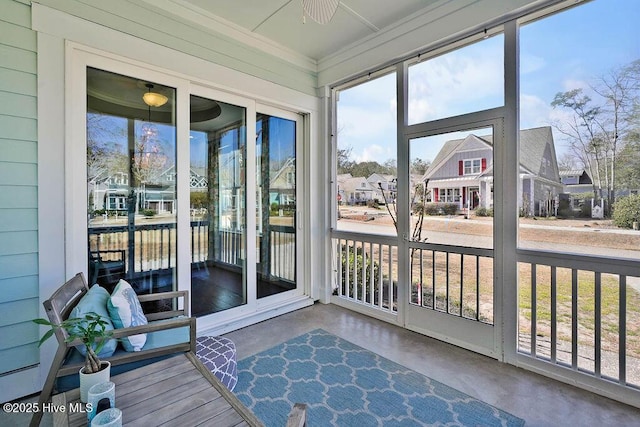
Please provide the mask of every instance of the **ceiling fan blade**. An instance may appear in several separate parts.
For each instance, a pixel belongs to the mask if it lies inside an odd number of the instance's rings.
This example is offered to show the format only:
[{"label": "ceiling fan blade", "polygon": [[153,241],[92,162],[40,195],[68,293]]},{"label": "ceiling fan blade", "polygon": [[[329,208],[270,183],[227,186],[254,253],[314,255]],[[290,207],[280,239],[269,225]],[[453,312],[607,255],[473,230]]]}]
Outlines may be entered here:
[{"label": "ceiling fan blade", "polygon": [[333,17],[339,5],[340,1],[338,0],[302,0],[303,8],[307,15],[320,24],[327,24]]}]

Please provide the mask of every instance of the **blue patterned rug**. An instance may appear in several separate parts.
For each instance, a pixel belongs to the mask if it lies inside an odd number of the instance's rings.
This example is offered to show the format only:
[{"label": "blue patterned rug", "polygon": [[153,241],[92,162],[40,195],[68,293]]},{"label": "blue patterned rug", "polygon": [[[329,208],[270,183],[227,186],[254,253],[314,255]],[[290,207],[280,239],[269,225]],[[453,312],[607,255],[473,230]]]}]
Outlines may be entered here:
[{"label": "blue patterned rug", "polygon": [[307,426],[441,426],[524,426],[523,420],[353,344],[321,329],[317,329],[238,362],[238,382],[233,393],[268,427],[285,426],[289,412],[296,402],[307,404]]}]

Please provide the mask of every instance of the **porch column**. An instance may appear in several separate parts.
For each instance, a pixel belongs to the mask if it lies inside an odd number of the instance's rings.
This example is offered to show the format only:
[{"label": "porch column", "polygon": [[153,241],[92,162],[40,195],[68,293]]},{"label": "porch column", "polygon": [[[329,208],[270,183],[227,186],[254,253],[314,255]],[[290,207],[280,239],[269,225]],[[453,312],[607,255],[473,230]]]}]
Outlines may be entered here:
[{"label": "porch column", "polygon": [[529,181],[530,186],[529,187],[529,211],[535,214],[534,212],[535,206],[535,190],[534,192],[535,184],[535,178],[531,178]]}]

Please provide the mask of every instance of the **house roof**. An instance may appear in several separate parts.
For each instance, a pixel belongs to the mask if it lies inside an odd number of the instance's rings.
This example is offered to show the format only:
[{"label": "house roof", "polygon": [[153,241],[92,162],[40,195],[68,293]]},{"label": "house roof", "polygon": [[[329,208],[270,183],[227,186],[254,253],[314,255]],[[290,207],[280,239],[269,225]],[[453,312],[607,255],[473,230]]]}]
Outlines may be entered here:
[{"label": "house roof", "polygon": [[559,174],[561,177],[574,176],[580,176],[584,173],[587,173],[588,176],[588,173],[583,169],[580,170],[578,169],[574,170],[561,170],[560,169]]},{"label": "house roof", "polygon": [[366,178],[362,177],[354,177],[348,179],[344,181],[340,184],[342,190],[349,192],[350,191],[373,191],[374,189],[367,180]]},{"label": "house roof", "polygon": [[349,173],[345,173],[347,174],[339,174],[336,176],[336,180],[338,183],[343,182],[344,182],[347,180],[352,178],[352,175]]},{"label": "house roof", "polygon": [[[555,148],[551,128],[549,126],[520,130],[520,169],[521,173],[528,172],[538,175],[541,168],[540,159],[544,158],[545,149],[549,145],[552,157],[551,161],[553,165],[557,164],[555,153]],[[451,157],[465,145],[476,143],[481,143],[491,147],[493,143],[492,135],[478,136],[472,134],[462,139],[452,140],[446,142],[424,175],[425,179],[430,177]],[[490,165],[483,174],[492,174],[492,165]]]},{"label": "house roof", "polygon": [[431,164],[425,173],[424,178],[428,178],[451,158],[454,153],[458,151],[465,145],[472,145],[477,144],[478,147],[487,147],[491,148],[492,144],[492,136],[484,136],[480,137],[472,134],[462,139],[450,140],[446,142],[440,150]]},{"label": "house roof", "polygon": [[545,149],[549,143],[551,150],[552,160],[552,165],[557,165],[557,163],[551,127],[546,126],[532,129],[521,130],[520,135],[520,164],[525,168],[539,174],[541,166],[540,161],[544,157]]},{"label": "house roof", "polygon": [[270,183],[272,184],[283,174],[287,171],[293,169],[295,170],[295,158],[291,157],[289,157],[280,168],[276,173],[271,176],[270,177]]}]

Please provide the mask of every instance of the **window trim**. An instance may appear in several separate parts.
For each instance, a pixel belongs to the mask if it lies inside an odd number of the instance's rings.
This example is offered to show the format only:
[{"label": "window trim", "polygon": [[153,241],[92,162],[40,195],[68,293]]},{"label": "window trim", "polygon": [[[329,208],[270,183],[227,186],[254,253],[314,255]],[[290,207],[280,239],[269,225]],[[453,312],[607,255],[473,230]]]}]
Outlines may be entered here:
[{"label": "window trim", "polygon": [[[463,175],[465,176],[472,175],[476,175],[482,172],[482,158],[472,158],[470,159],[464,159],[463,162]],[[475,162],[477,161],[478,163],[476,172],[474,163]],[[467,164],[469,164],[469,168],[470,170],[471,171],[467,172]]]}]

